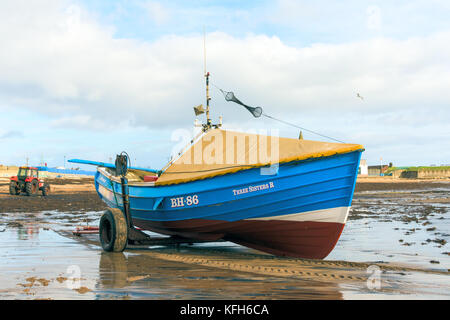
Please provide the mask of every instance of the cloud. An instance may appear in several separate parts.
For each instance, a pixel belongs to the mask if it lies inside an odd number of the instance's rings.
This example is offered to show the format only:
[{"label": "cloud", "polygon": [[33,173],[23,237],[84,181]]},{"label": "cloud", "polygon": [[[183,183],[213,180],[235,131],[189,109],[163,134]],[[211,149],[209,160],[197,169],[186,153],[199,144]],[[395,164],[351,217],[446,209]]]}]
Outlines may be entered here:
[{"label": "cloud", "polygon": [[373,6],[373,5],[368,7],[366,11],[367,13],[367,27],[368,29],[377,31],[381,29],[382,24],[381,11],[379,7],[377,6]]},{"label": "cloud", "polygon": [[17,138],[23,138],[24,136],[23,132],[17,131],[12,130],[14,131],[9,131],[4,133],[0,135],[0,140],[3,140]]},{"label": "cloud", "polygon": [[[237,36],[224,32],[211,32],[207,34],[207,63],[214,85],[234,92],[243,102],[263,107],[267,113],[328,135],[368,145],[368,150],[379,150],[395,137],[400,140],[408,139],[413,128],[421,128],[414,137],[417,142],[425,129],[430,130],[424,139],[434,141],[446,133],[444,127],[450,117],[450,59],[450,32],[444,31],[400,39],[382,37],[336,43],[315,43],[308,45],[290,45],[279,37],[259,33]],[[203,37],[200,29],[198,33],[160,36],[152,40],[118,38],[114,27],[102,24],[83,8],[68,1],[32,1],[18,0],[5,3],[0,12],[0,88],[1,108],[4,112],[13,109],[27,110],[44,115],[50,119],[50,127],[109,131],[113,128],[128,128],[132,126],[141,126],[156,130],[170,126],[190,126],[194,119],[192,107],[204,102],[203,51]],[[221,93],[212,87],[212,113],[214,117],[223,114],[226,122],[241,123],[250,116],[247,111],[234,104],[225,102]],[[175,19],[170,10],[160,15],[160,24]],[[365,28],[367,16],[367,5],[361,12],[361,28]],[[292,23],[297,19],[296,10],[290,10]],[[167,8],[153,4],[153,13]],[[385,29],[385,15],[390,11],[383,9],[383,32]],[[285,1],[285,9],[296,3]],[[365,98],[363,102],[355,96],[357,92]],[[333,11],[332,7],[327,9],[326,13]],[[318,11],[310,6],[308,10]]]},{"label": "cloud", "polygon": [[158,25],[164,24],[169,21],[170,16],[170,12],[169,9],[164,6],[160,3],[155,1],[147,1],[143,3],[142,2],[142,7],[146,10],[148,15],[152,21]]},{"label": "cloud", "polygon": [[87,130],[102,131],[113,130],[118,127],[129,127],[127,121],[103,121],[102,119],[94,118],[89,115],[78,115],[74,116],[65,116],[60,118],[54,119],[50,121],[50,127],[58,129],[69,129]]}]

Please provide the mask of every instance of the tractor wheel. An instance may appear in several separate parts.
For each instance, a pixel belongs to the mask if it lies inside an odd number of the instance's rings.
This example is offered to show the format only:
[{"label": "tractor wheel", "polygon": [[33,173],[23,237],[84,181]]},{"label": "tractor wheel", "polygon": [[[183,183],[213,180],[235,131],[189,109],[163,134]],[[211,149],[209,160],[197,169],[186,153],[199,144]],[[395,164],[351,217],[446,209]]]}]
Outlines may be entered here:
[{"label": "tractor wheel", "polygon": [[9,190],[11,195],[18,195],[20,193],[18,185],[19,184],[15,181],[11,181],[10,184]]},{"label": "tractor wheel", "polygon": [[47,196],[49,194],[50,190],[50,185],[49,185],[45,183],[44,184],[42,188],[42,194],[43,196]]},{"label": "tractor wheel", "polygon": [[35,194],[38,189],[38,182],[35,180],[34,180],[30,182],[26,182],[25,187],[25,191],[28,196],[32,196],[30,195]]},{"label": "tractor wheel", "polygon": [[128,240],[128,229],[127,222],[124,215],[122,211],[116,208],[108,208],[100,219],[99,232],[100,240],[103,250],[109,252],[121,252],[125,250]]}]

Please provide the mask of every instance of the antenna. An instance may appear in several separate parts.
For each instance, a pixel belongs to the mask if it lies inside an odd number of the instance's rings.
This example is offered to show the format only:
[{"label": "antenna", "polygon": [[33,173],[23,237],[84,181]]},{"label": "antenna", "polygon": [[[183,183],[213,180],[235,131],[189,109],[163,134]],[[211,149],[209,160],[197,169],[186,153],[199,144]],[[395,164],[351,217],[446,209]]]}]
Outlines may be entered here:
[{"label": "antenna", "polygon": [[205,25],[204,28],[204,73],[206,80],[206,117],[207,123],[206,121],[205,129],[208,130],[211,126],[211,121],[209,112],[210,110],[209,106],[209,102],[211,99],[209,95],[209,77],[210,75],[206,68],[206,34]]},{"label": "antenna", "polygon": [[208,73],[207,72],[206,69],[207,71],[206,62],[206,30],[204,25],[203,27],[204,43],[204,74]]},{"label": "antenna", "polygon": [[212,128],[220,128],[222,125],[222,120],[220,119],[218,124],[212,124],[210,116],[210,102],[211,98],[209,92],[209,80],[210,74],[207,70],[206,55],[206,28],[207,27],[203,26],[204,58],[204,76],[206,80],[206,108],[203,108],[203,104],[193,108],[196,116],[201,114],[206,113],[206,123],[200,125],[196,123],[195,126],[202,126],[202,131],[205,132]]}]

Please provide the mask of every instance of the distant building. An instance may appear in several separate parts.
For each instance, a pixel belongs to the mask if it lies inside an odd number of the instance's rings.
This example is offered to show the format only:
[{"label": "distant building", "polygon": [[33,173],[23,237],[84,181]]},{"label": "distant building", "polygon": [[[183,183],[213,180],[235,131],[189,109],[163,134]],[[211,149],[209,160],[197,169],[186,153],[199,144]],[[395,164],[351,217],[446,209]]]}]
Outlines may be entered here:
[{"label": "distant building", "polygon": [[368,166],[368,175],[371,176],[379,176],[384,175],[384,174],[389,167],[388,165],[376,165],[374,166]]},{"label": "distant building", "polygon": [[358,171],[358,175],[365,176],[369,175],[368,174],[368,171],[367,160],[363,159],[361,159]]}]

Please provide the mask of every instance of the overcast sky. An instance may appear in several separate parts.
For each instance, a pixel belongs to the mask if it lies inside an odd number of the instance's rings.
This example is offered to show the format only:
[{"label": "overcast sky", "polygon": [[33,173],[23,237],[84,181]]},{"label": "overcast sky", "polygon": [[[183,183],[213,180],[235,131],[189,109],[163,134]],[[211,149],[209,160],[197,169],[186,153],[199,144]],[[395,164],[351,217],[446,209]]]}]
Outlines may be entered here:
[{"label": "overcast sky", "polygon": [[[214,85],[236,93],[240,100],[262,108],[268,114],[343,141],[363,144],[366,150],[363,156],[371,164],[392,162],[396,165],[450,164],[450,1],[414,1],[292,1],[223,1],[69,0],[0,0],[0,130],[1,164],[24,164],[28,156],[30,164],[38,165],[42,160],[52,166],[64,165],[64,157],[106,161],[125,149],[136,165],[158,167],[164,165],[177,141],[171,141],[172,134],[177,128],[191,129],[195,117],[192,107],[204,103],[203,28],[207,31],[207,67]],[[212,86],[212,114],[215,120],[222,114],[227,127],[237,129],[278,128],[281,136],[298,137],[299,130],[267,119],[255,119],[239,106],[226,102],[220,92]],[[305,131],[304,139],[324,140]]]}]

